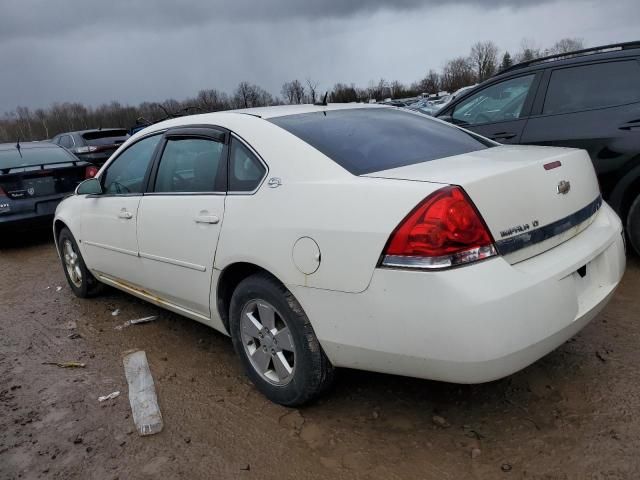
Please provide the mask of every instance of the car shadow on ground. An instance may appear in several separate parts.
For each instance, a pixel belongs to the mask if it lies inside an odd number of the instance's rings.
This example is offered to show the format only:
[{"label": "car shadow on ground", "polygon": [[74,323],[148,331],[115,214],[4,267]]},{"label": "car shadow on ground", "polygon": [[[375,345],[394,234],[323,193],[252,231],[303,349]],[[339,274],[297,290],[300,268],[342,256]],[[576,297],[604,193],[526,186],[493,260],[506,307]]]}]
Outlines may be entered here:
[{"label": "car shadow on ground", "polygon": [[47,225],[45,226],[39,227],[27,230],[20,230],[15,232],[11,231],[6,231],[1,234],[0,239],[0,252],[7,250],[15,251],[26,248],[42,245],[50,242],[53,246],[53,236],[51,226]]}]

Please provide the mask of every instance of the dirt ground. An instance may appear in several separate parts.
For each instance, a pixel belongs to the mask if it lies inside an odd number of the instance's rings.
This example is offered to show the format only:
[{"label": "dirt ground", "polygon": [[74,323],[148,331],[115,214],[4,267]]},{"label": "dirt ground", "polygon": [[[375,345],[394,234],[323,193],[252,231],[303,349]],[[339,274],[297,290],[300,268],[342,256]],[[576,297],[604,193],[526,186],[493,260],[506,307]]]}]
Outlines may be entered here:
[{"label": "dirt ground", "polygon": [[[640,479],[640,260],[631,257],[624,280],[610,305],[581,334],[525,370],[504,380],[476,386],[463,386],[341,369],[334,389],[315,404],[296,410],[273,405],[255,390],[242,373],[229,339],[209,328],[111,289],[95,300],[77,300],[68,287],[48,234],[25,237],[0,251],[0,480],[20,478],[130,479],[135,478],[295,479],[334,478],[424,479]],[[135,430],[128,400],[121,353],[133,348],[146,350],[165,423],[163,433],[141,438]],[[116,330],[126,320],[158,313],[158,321]],[[87,363],[84,369],[62,369],[42,362],[77,361]],[[123,392],[118,398],[101,403],[96,398],[116,390]]]}]

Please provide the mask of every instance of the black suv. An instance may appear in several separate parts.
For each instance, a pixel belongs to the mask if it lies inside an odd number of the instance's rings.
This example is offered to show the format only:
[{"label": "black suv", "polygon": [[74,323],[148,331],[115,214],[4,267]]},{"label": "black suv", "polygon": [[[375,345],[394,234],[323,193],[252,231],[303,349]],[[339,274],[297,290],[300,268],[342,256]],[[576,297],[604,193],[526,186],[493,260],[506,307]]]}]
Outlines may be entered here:
[{"label": "black suv", "polygon": [[72,152],[80,159],[91,163],[97,166],[101,166],[119,147],[128,137],[128,131],[124,129],[108,128],[98,129],[61,133],[55,136],[51,142],[66,148]]},{"label": "black suv", "polygon": [[640,41],[599,47],[566,54],[541,58],[512,66],[458,98],[437,113],[437,117],[461,126],[502,143],[547,145],[582,148],[588,151],[597,172],[603,196],[621,217],[626,227],[628,239],[640,255]]}]

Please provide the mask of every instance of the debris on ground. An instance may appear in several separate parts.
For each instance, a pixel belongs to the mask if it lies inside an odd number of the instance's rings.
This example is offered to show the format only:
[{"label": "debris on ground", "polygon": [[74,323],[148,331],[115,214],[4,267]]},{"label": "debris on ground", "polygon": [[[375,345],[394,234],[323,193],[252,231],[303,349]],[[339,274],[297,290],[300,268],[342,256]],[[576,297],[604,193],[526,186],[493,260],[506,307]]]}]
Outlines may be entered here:
[{"label": "debris on ground", "polygon": [[69,337],[67,338],[71,339],[75,339],[82,338],[81,334],[77,333],[73,333],[67,336]]},{"label": "debris on ground", "polygon": [[481,454],[481,450],[478,448],[473,448],[471,451],[471,458],[474,459],[480,456]]},{"label": "debris on ground", "polygon": [[72,361],[68,362],[44,362],[41,364],[46,365],[53,365],[57,366],[61,368],[85,368],[87,364],[79,362]]},{"label": "debris on ground", "polygon": [[596,351],[595,354],[598,359],[602,362],[606,362],[606,358],[604,356],[600,351]]},{"label": "debris on ground", "polygon": [[163,428],[163,419],[158,404],[153,378],[151,374],[145,351],[135,351],[135,352],[124,355],[123,362],[129,389],[129,399],[135,424],[139,434],[143,436],[159,433]]},{"label": "debris on ground", "polygon": [[250,464],[248,464],[244,467],[240,468],[240,470],[245,471],[250,471],[251,469]]},{"label": "debris on ground", "polygon": [[98,401],[101,402],[103,402],[107,400],[113,399],[119,396],[120,395],[120,391],[115,391],[107,395],[98,397]]},{"label": "debris on ground", "polygon": [[111,315],[114,316],[118,316],[120,312],[120,309],[117,308],[111,312]]},{"label": "debris on ground", "polygon": [[62,286],[57,286],[56,289],[57,292],[60,292],[62,290]]},{"label": "debris on ground", "polygon": [[144,317],[137,319],[129,320],[125,322],[121,325],[114,327],[115,330],[121,330],[130,326],[131,325],[146,323],[156,320],[158,318],[157,314],[152,316]]},{"label": "debris on ground", "polygon": [[508,472],[512,470],[512,468],[511,464],[505,463],[504,462],[501,466],[501,470],[504,472]]},{"label": "debris on ground", "polygon": [[432,422],[437,426],[441,428],[446,428],[450,427],[450,425],[448,421],[444,418],[443,417],[438,415],[434,415],[432,418]]}]

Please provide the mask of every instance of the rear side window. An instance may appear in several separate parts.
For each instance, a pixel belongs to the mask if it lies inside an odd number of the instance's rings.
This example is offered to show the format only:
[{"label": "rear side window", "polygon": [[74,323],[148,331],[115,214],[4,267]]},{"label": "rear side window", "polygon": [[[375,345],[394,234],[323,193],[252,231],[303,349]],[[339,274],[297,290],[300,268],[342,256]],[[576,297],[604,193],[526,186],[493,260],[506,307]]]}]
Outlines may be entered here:
[{"label": "rear side window", "polygon": [[493,144],[453,126],[442,123],[423,115],[390,108],[360,108],[301,114],[272,118],[271,122],[292,133],[330,158],[354,175],[361,175],[471,152],[487,148]]},{"label": "rear side window", "polygon": [[89,146],[97,146],[119,144],[123,143],[128,137],[128,132],[125,130],[103,130],[99,131],[89,132],[82,134],[82,137]]},{"label": "rear side window", "polygon": [[72,138],[68,135],[65,135],[60,138],[59,143],[62,146],[66,148],[71,149],[74,145]]},{"label": "rear side window", "polygon": [[544,104],[543,113],[548,114],[568,113],[627,104],[640,101],[640,63],[634,60],[580,66],[556,70],[552,73]]},{"label": "rear side window", "polygon": [[229,191],[238,192],[250,192],[256,189],[259,185],[266,172],[264,165],[250,152],[248,148],[235,138],[232,138],[231,147],[229,181]]},{"label": "rear side window", "polygon": [[224,164],[227,158],[223,154],[225,144],[211,140],[196,138],[168,139],[160,162],[154,192],[201,192],[219,192],[224,191]]}]

